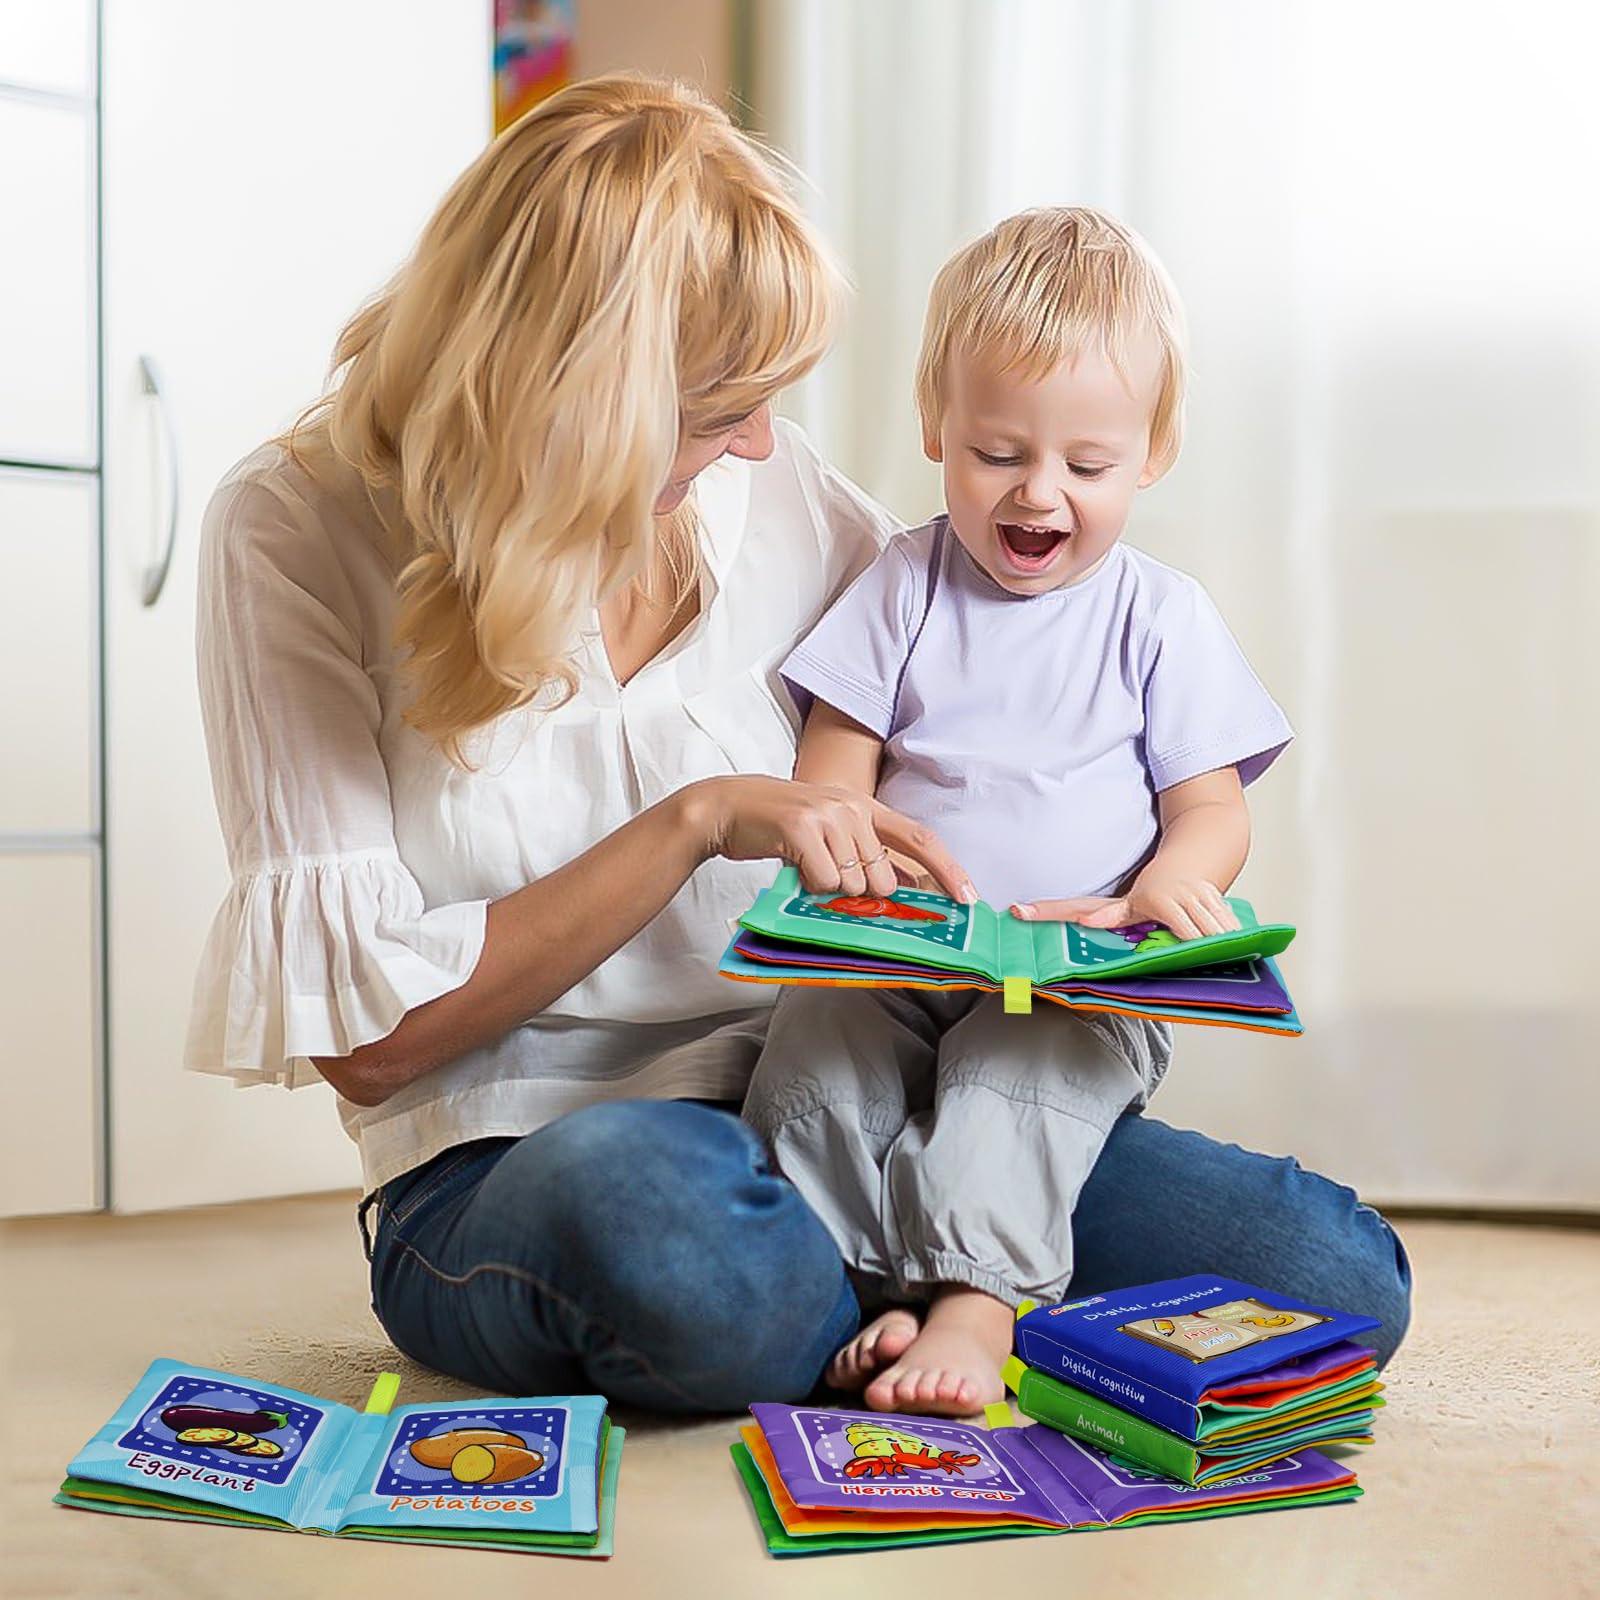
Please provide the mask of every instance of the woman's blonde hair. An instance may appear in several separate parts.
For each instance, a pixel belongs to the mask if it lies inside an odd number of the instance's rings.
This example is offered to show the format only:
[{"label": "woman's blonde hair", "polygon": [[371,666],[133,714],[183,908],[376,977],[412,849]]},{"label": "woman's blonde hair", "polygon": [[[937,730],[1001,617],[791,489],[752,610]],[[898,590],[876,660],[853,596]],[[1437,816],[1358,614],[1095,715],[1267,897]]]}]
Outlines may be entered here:
[{"label": "woman's blonde hair", "polygon": [[396,278],[345,327],[334,353],[335,385],[288,437],[292,449],[308,430],[361,475],[375,503],[395,505],[401,554],[397,635],[413,685],[407,720],[460,761],[462,735],[556,684],[566,699],[577,681],[568,657],[593,606],[648,571],[661,539],[682,582],[698,581],[693,518],[653,516],[681,437],[727,428],[809,370],[828,347],[842,280],[786,189],[776,162],[688,85],[618,74],[569,86],[507,129],[454,183]]},{"label": "woman's blonde hair", "polygon": [[980,356],[1036,380],[1089,346],[1101,350],[1126,380],[1129,341],[1151,333],[1162,351],[1163,369],[1151,421],[1150,460],[1158,474],[1171,466],[1181,448],[1186,369],[1184,320],[1176,291],[1157,257],[1133,231],[1105,213],[1082,207],[1039,208],[1010,217],[948,260],[931,289],[916,379],[916,397],[924,438],[938,440],[950,361],[957,352]]}]

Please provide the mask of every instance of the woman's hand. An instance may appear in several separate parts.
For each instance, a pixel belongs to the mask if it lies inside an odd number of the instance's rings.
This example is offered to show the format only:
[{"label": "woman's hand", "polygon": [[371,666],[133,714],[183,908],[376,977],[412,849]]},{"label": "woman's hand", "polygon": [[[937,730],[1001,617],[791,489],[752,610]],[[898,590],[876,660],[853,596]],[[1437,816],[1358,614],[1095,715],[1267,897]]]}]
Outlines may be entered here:
[{"label": "woman's hand", "polygon": [[923,866],[939,890],[962,903],[973,903],[978,897],[964,869],[950,856],[933,831],[853,789],[759,776],[735,776],[702,780],[681,791],[691,826],[696,830],[705,859],[718,854],[734,860],[776,858],[796,865],[806,892],[891,896],[901,884],[895,854]]},{"label": "woman's hand", "polygon": [[1015,905],[1010,910],[1021,919],[1064,921],[1097,928],[1116,928],[1153,920],[1170,929],[1179,938],[1185,940],[1237,930],[1240,924],[1216,883],[1146,868],[1123,897],[1090,896]]}]

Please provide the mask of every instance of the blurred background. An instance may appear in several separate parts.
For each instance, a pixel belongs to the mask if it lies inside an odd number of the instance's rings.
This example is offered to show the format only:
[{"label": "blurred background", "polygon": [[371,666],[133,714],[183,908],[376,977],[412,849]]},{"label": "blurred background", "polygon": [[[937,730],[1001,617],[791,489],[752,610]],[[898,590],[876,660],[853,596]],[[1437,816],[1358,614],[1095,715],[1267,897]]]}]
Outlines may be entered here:
[{"label": "blurred background", "polygon": [[1308,1028],[1299,1043],[1191,1028],[1155,1113],[1323,1169],[1377,1201],[1466,1210],[1600,1212],[1600,987],[1592,975],[1600,871],[1592,841],[1600,776],[1600,111],[1588,83],[1600,19],[1555,0],[1447,7],[1366,0],[594,0],[498,6],[466,0],[281,0],[271,8],[184,0],[0,0],[0,1213],[145,1209],[355,1185],[356,1167],[325,1088],[241,1091],[178,1070],[194,962],[225,882],[192,678],[198,516],[217,478],[319,391],[337,328],[396,265],[447,184],[505,118],[569,78],[625,66],[691,78],[790,157],[857,291],[839,348],[785,404],[835,462],[909,522],[938,509],[938,475],[921,458],[910,387],[927,285],[947,253],[1016,208],[1075,201],[1116,211],[1155,245],[1187,304],[1194,353],[1188,439],[1177,468],[1136,506],[1132,542],[1204,581],[1300,738],[1252,797],[1257,843],[1239,892],[1302,930],[1285,966]]}]

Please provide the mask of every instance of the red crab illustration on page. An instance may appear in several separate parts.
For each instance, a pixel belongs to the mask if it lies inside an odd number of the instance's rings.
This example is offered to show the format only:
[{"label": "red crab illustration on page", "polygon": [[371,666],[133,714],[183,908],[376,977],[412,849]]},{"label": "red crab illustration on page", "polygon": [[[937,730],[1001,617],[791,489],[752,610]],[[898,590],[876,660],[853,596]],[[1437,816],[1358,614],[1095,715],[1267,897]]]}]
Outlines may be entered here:
[{"label": "red crab illustration on page", "polygon": [[878,917],[917,922],[946,922],[946,915],[884,897],[864,895],[860,896],[842,896],[819,904],[819,909],[835,912],[843,915],[868,919]]}]

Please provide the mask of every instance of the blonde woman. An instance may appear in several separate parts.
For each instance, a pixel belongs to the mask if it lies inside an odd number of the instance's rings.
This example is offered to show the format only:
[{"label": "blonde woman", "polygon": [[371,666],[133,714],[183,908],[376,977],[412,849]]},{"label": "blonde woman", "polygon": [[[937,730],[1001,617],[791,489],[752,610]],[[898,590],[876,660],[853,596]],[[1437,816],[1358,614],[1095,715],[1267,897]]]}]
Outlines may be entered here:
[{"label": "blonde woman", "polygon": [[[680,86],[618,76],[573,86],[506,132],[459,178],[394,281],[351,321],[334,355],[339,382],[290,435],[246,459],[221,485],[207,514],[201,575],[200,670],[213,777],[235,879],[201,963],[189,1063],[249,1083],[330,1082],[362,1157],[374,1308],[399,1348],[437,1369],[510,1393],[594,1390],[659,1409],[706,1410],[803,1395],[859,1324],[860,1305],[831,1238],[736,1116],[767,1014],[714,973],[729,921],[787,859],[814,889],[890,892],[899,851],[955,894],[971,894],[964,872],[935,838],[869,797],[791,780],[795,727],[775,666],[897,527],[768,409],[826,350],[839,297],[837,277],[766,158],[713,107]],[[1133,1116],[1115,1131],[1079,1206],[1118,1219],[1114,1260],[1083,1246],[1079,1267],[1136,1282],[1172,1237],[1140,1195],[1209,1182],[1221,1210],[1178,1251],[1186,1261],[1306,1291],[1322,1285],[1224,1243],[1266,1183],[1280,1200],[1281,1266],[1306,1255],[1295,1234],[1336,1204],[1323,1181]],[[1404,1302],[1404,1269],[1352,1221],[1318,1253]]]}]

